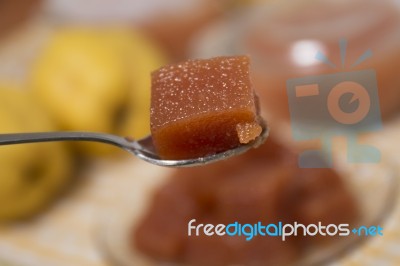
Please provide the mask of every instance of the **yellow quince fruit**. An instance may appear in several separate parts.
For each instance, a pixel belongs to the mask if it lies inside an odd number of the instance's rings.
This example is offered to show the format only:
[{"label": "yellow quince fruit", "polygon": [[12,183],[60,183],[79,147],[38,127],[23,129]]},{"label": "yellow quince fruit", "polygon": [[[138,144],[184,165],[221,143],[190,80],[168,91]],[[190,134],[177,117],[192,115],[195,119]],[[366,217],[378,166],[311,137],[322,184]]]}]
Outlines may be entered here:
[{"label": "yellow quince fruit", "polygon": [[[72,166],[68,151],[62,143],[39,143],[34,144],[25,144],[0,146],[0,222],[24,218],[34,214],[49,203],[66,187],[67,183],[71,180],[70,175]],[[48,117],[33,100],[34,99],[26,90],[9,88],[9,86],[0,86],[0,133],[15,133],[41,131],[51,131],[55,129]]]},{"label": "yellow quince fruit", "polygon": [[[149,133],[150,87],[150,72],[162,65],[164,61],[163,57],[151,42],[138,33],[131,30],[117,29],[70,28],[59,31],[53,37],[33,68],[31,79],[32,88],[39,99],[63,130],[104,132],[120,135],[128,135],[135,138],[139,138]],[[87,153],[103,153],[108,147],[89,145],[79,145]]]}]

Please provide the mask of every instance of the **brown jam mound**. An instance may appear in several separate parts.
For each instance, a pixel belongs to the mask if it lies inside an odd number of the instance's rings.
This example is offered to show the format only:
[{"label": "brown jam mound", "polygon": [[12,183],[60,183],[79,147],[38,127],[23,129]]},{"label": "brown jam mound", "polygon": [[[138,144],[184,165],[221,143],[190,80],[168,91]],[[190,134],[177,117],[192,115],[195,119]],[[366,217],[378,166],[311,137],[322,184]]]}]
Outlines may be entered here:
[{"label": "brown jam mound", "polygon": [[154,145],[161,158],[166,159],[187,159],[207,156],[233,148],[251,141],[261,134],[262,129],[261,125],[262,121],[258,114],[258,103],[249,78],[249,58],[245,56],[235,56],[233,57],[219,57],[202,60],[191,60],[181,63],[165,66],[152,73],[151,120],[151,129]]},{"label": "brown jam mound", "polygon": [[194,225],[205,224],[256,223],[261,222],[265,225],[271,223],[290,223],[317,224],[321,221],[323,225],[345,223],[354,224],[358,216],[358,210],[355,201],[338,174],[333,169],[298,169],[297,164],[297,156],[270,137],[265,144],[242,155],[210,165],[175,170],[169,180],[155,193],[149,208],[140,222],[132,231],[132,247],[157,261],[180,263],[184,265],[288,265],[298,259],[309,247],[321,244],[326,241],[332,241],[332,237],[317,237],[291,236],[283,242],[280,237],[256,236],[251,241],[246,241],[245,236],[194,236],[188,236],[188,222],[196,218]]}]

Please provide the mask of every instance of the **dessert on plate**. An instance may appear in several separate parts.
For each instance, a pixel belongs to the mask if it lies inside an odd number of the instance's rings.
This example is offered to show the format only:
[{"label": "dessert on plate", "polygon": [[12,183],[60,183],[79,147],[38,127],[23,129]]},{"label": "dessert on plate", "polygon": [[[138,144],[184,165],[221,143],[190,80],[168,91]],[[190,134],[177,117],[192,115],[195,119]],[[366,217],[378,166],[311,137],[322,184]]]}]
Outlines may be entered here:
[{"label": "dessert on plate", "polygon": [[296,154],[270,137],[265,144],[242,155],[206,166],[180,169],[173,172],[165,184],[155,192],[148,208],[137,225],[131,231],[131,241],[132,249],[136,250],[155,261],[179,263],[186,265],[290,265],[310,248],[328,243],[336,238],[321,236],[291,236],[284,241],[279,237],[257,235],[248,242],[245,235],[237,236],[207,236],[203,234],[188,236],[188,222],[196,218],[195,224],[228,224],[236,222],[241,224],[274,223],[300,223],[305,225],[322,223],[324,225],[346,223],[351,225],[357,222],[359,211],[354,198],[339,175],[332,169],[301,169],[297,167]]}]

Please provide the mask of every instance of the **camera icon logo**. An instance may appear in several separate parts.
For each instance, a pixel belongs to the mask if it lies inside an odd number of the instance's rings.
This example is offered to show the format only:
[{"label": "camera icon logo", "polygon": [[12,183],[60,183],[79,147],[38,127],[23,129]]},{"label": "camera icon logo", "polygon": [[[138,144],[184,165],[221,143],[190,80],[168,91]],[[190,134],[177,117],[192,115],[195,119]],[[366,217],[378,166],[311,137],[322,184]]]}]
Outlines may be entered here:
[{"label": "camera icon logo", "polygon": [[[333,138],[339,136],[345,136],[347,140],[347,161],[353,163],[376,163],[380,161],[380,151],[372,146],[358,143],[357,139],[360,134],[375,131],[382,128],[376,74],[372,68],[358,71],[343,72],[291,79],[287,80],[287,91],[293,138],[297,141],[303,141],[320,140],[322,149],[316,150],[306,150],[299,155],[299,166],[303,168],[323,168],[332,167],[332,156],[331,151]],[[341,41],[341,53],[346,54],[342,50],[344,41]],[[319,56],[324,62],[329,59]],[[362,56],[366,59],[366,54],[371,55],[370,51]]]}]

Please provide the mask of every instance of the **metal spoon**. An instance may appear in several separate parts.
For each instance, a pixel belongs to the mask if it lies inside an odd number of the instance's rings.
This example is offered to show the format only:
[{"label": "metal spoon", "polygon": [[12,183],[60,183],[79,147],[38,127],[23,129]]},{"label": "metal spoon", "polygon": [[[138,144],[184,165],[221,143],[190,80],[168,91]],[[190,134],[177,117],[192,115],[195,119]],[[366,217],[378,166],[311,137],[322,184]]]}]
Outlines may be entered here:
[{"label": "metal spoon", "polygon": [[268,128],[263,125],[263,130],[259,137],[247,144],[241,145],[235,148],[219,153],[200,158],[177,160],[165,160],[160,158],[157,154],[154,148],[151,135],[139,140],[134,140],[128,137],[122,137],[109,134],[86,132],[51,132],[29,133],[0,134],[0,145],[4,145],[39,142],[66,141],[84,141],[99,142],[113,145],[121,148],[135,155],[139,158],[150,163],[160,166],[171,167],[186,167],[206,164],[229,158],[243,153],[253,147],[257,147],[265,141],[268,136]]}]

